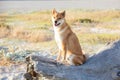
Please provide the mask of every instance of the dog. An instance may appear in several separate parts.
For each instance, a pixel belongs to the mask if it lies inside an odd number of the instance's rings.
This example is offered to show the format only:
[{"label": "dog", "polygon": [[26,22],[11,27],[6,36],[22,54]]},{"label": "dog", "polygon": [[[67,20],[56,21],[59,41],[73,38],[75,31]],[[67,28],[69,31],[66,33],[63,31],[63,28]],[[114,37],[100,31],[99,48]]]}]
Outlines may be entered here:
[{"label": "dog", "polygon": [[79,41],[76,35],[71,29],[69,25],[67,23],[65,17],[65,11],[61,12],[57,12],[54,8],[52,11],[52,19],[54,31],[56,43],[57,43],[59,49],[59,53],[57,57],[57,61],[60,62],[66,63],[70,65],[79,65],[83,64],[86,60],[86,58],[82,51],[81,47],[79,43]]}]

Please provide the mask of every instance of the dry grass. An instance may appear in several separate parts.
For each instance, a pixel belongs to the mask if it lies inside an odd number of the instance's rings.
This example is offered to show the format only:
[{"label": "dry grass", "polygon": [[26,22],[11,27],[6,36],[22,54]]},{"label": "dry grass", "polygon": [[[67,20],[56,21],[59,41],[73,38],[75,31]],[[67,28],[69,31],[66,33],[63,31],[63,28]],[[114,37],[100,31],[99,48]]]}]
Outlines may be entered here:
[{"label": "dry grass", "polygon": [[[14,15],[14,17],[13,18],[17,20],[24,21],[29,25],[35,24],[35,25],[40,27],[45,26],[50,26],[51,24],[51,17],[50,12],[46,11],[42,11],[40,12],[34,12],[27,14],[20,14]],[[21,18],[21,16],[22,16],[22,17]]]},{"label": "dry grass", "polygon": [[14,27],[14,28],[4,24],[5,25],[1,24],[0,27],[0,38],[6,38],[4,37],[14,38],[23,39],[30,42],[40,42],[52,40],[52,35],[46,32],[46,31],[32,30],[26,30],[25,28],[21,27]]},{"label": "dry grass", "polygon": [[[5,23],[9,25],[8,23],[14,23],[16,21],[20,21],[25,22],[25,23],[27,26],[27,28],[24,27],[26,27],[23,23],[22,27],[18,24],[11,27],[13,28],[11,28],[8,26],[4,25],[0,25],[0,38],[5,37],[9,35],[11,37],[16,38],[23,39],[27,41],[34,42],[40,42],[52,40],[52,34],[48,32],[52,25],[51,18],[51,11],[35,11],[37,12],[33,12],[25,14],[12,14],[14,15],[3,14],[5,15],[1,14],[0,16],[0,20],[1,20]],[[120,28],[120,11],[118,10],[94,10],[96,11],[92,10],[87,11],[85,10],[75,10],[69,9],[71,10],[66,10],[66,18],[69,24],[72,25],[70,24],[80,23],[80,19],[89,19],[93,21],[94,22],[88,23],[84,23],[80,24],[80,26],[84,26],[84,28],[88,30],[85,30],[82,28],[83,33],[85,32],[85,35],[84,39],[87,40],[87,38],[90,38],[92,41],[93,37],[94,37],[99,36],[98,37],[100,36],[101,38],[105,37],[105,39],[99,39],[101,40],[99,41],[107,39],[108,40],[110,40],[113,36],[113,40],[115,34],[111,35],[112,34],[100,34],[103,35],[107,35],[105,36],[101,36],[97,34],[96,35],[92,34],[90,35],[86,35],[89,31],[89,28],[94,27],[98,27],[105,28],[113,30],[119,30]],[[30,28],[28,27],[32,25],[36,26],[34,28]],[[110,36],[109,39],[106,37]],[[92,36],[92,37],[88,37],[90,36]],[[78,30],[77,33],[79,32]],[[81,36],[83,36],[82,34]]]},{"label": "dry grass", "polygon": [[[53,37],[53,33],[51,30],[52,26],[51,17],[51,11],[36,11],[38,12],[33,12],[25,14],[10,14],[12,15],[6,14],[0,14],[0,38],[9,38],[10,41],[11,37],[13,39],[21,39],[30,42],[38,43],[38,44],[42,51],[43,50],[50,50],[51,53],[53,53],[53,55],[58,52],[58,48]],[[84,50],[89,52],[89,51],[93,52],[96,50],[88,48],[95,46],[99,44],[104,44],[115,40],[120,39],[119,33],[99,33],[90,33],[90,29],[93,28],[104,28],[112,30],[119,30],[120,28],[120,10],[100,10],[96,11],[92,10],[88,11],[82,10],[73,10],[69,9],[71,10],[66,10],[66,19],[69,24],[74,28],[75,31]],[[2,53],[2,55],[0,55],[0,65],[10,65],[12,62]],[[81,23],[80,19],[81,20],[86,20],[84,19],[88,19],[92,21],[93,22],[87,23]],[[19,22],[25,23],[20,25]],[[75,27],[76,28],[78,29],[75,30]],[[81,27],[82,25],[82,29]],[[16,23],[17,22],[19,23]],[[75,26],[72,26],[73,25]]]},{"label": "dry grass", "polygon": [[102,34],[88,33],[84,34],[78,33],[77,35],[81,43],[86,43],[87,42],[89,44],[100,44],[101,43],[102,44],[114,41],[120,39],[120,34],[110,34],[106,33]]},{"label": "dry grass", "polygon": [[4,24],[0,24],[0,38],[8,36],[10,32],[10,27],[9,26]]},{"label": "dry grass", "polygon": [[[109,22],[115,23],[119,23],[120,21],[120,10],[87,10],[89,11],[85,10],[80,10],[76,9],[75,11],[75,9],[73,10],[69,9],[71,10],[66,10],[66,17],[67,21],[69,24],[80,23],[81,18],[82,19],[85,20],[83,19],[88,19],[92,21],[92,23],[99,23],[99,24],[108,22],[111,23]],[[12,17],[8,17],[6,21],[13,21],[11,22],[17,21],[21,21],[26,22],[28,26],[35,25],[38,27],[47,27],[52,26],[51,18],[52,14],[51,16],[51,11],[35,11],[37,12],[33,12],[25,14],[17,14],[9,15]],[[108,27],[106,24],[105,26],[99,26],[101,27],[105,27],[107,26],[108,29]],[[118,26],[119,25],[114,25],[114,27]],[[7,14],[6,16],[8,16]]]},{"label": "dry grass", "polygon": [[2,57],[0,60],[0,66],[10,66],[10,65],[14,63],[12,62],[8,59],[6,57]]},{"label": "dry grass", "polygon": [[23,39],[27,41],[34,42],[41,42],[48,41],[52,39],[51,35],[44,31],[32,30],[26,30],[23,28],[19,28],[17,27],[16,29],[15,27],[11,33],[11,36],[15,38]]},{"label": "dry grass", "polygon": [[69,20],[71,24],[72,23],[78,21],[80,20],[78,19],[90,19],[96,22],[104,22],[113,21],[118,18],[120,18],[120,11],[118,10],[104,10],[94,11],[90,10],[92,11],[88,11],[76,10],[77,11],[73,10],[74,11],[70,10],[66,12],[68,13],[67,14],[68,22]]},{"label": "dry grass", "polygon": [[4,51],[2,49],[0,52],[0,58],[1,56],[0,61],[0,66],[7,66],[11,65],[12,62],[9,60],[10,59],[6,57]]}]

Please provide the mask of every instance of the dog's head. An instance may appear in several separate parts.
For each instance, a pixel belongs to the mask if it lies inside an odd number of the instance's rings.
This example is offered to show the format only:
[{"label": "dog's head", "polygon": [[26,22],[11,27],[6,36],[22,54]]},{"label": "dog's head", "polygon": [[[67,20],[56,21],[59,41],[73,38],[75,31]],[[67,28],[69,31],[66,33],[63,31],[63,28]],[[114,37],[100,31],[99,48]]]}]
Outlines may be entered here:
[{"label": "dog's head", "polygon": [[53,26],[58,27],[62,25],[64,23],[65,19],[65,11],[61,12],[57,12],[54,8],[52,11],[52,18]]}]

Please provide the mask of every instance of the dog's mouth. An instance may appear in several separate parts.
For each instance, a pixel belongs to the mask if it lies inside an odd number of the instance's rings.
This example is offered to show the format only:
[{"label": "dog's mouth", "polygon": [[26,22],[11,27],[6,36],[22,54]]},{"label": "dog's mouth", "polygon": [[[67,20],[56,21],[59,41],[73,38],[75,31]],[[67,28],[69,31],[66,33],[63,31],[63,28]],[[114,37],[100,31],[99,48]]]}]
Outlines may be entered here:
[{"label": "dog's mouth", "polygon": [[61,24],[59,23],[55,23],[55,26],[59,26]]}]

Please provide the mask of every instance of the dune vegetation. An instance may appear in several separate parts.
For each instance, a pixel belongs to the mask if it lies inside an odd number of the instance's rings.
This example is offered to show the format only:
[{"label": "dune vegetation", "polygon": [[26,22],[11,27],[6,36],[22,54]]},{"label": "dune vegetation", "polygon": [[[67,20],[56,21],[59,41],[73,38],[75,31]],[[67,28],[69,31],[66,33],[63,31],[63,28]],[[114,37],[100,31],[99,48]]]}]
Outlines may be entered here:
[{"label": "dune vegetation", "polygon": [[[120,39],[120,10],[85,10],[73,9],[70,9],[66,10],[66,19],[67,21],[71,26],[73,30],[77,35],[83,49],[86,53],[90,53],[92,54],[96,52],[101,46],[99,45],[103,45],[102,46],[109,42],[111,42]],[[52,25],[51,16],[51,11],[49,10],[46,11],[34,11],[27,13],[19,13],[15,12],[7,13],[0,13],[0,39],[4,39],[8,41],[15,39],[22,40],[34,44],[34,46],[35,48],[37,44],[37,48],[39,48],[39,50],[43,50],[43,51],[47,49],[52,53],[54,54],[57,53],[57,46],[54,39],[54,33]],[[4,44],[5,43],[0,43],[0,46],[3,46]],[[9,60],[9,57],[8,59],[2,58],[5,60]],[[0,55],[4,55],[2,53],[2,51]]]}]

